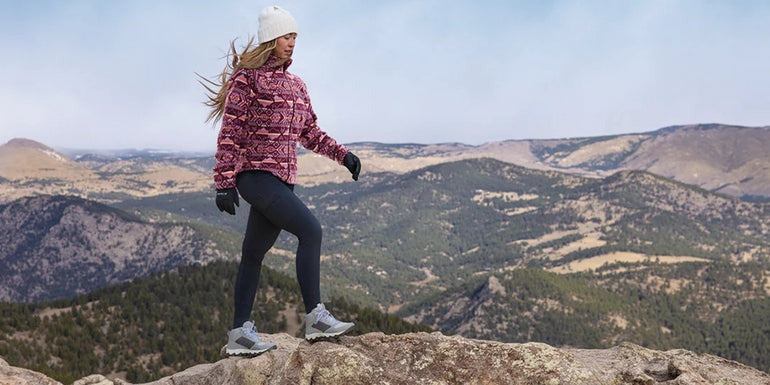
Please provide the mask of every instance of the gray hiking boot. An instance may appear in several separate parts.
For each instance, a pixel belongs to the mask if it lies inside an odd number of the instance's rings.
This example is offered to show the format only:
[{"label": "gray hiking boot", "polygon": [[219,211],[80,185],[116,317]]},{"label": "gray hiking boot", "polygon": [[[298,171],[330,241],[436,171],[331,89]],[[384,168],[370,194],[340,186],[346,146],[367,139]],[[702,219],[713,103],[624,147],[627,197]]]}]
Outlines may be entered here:
[{"label": "gray hiking boot", "polygon": [[228,343],[226,346],[226,355],[257,355],[269,350],[278,348],[274,343],[261,342],[256,329],[252,321],[245,321],[242,327],[228,331]]},{"label": "gray hiking boot", "polygon": [[354,324],[350,322],[342,322],[335,319],[325,307],[324,305],[319,303],[305,318],[305,339],[309,341],[324,338],[335,337],[344,334],[353,328]]}]

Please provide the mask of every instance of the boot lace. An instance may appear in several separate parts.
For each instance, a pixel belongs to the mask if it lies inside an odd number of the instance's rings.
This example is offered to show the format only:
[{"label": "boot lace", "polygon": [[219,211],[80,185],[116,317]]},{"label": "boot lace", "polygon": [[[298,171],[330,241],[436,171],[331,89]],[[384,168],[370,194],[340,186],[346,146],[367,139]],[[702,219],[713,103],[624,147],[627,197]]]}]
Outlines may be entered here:
[{"label": "boot lace", "polygon": [[334,318],[328,310],[324,309],[323,309],[318,312],[317,320],[329,325],[333,325],[339,322],[339,321]]},{"label": "boot lace", "polygon": [[260,340],[256,330],[256,329],[255,325],[250,328],[242,328],[243,330],[244,335],[253,340],[254,341],[258,341]]}]

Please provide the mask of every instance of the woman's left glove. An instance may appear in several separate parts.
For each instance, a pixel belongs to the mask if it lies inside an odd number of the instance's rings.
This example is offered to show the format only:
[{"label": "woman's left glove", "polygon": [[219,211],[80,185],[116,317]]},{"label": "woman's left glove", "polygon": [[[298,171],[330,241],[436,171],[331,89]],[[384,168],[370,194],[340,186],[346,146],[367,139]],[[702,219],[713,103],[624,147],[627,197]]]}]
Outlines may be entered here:
[{"label": "woman's left glove", "polygon": [[351,172],[353,180],[357,181],[360,172],[361,164],[359,158],[351,152],[348,152],[343,159],[343,163],[346,168]]},{"label": "woman's left glove", "polygon": [[235,206],[239,206],[239,201],[238,194],[235,188],[231,188],[229,189],[217,190],[216,199],[216,204],[220,211],[220,212],[225,211],[232,215],[235,215]]}]

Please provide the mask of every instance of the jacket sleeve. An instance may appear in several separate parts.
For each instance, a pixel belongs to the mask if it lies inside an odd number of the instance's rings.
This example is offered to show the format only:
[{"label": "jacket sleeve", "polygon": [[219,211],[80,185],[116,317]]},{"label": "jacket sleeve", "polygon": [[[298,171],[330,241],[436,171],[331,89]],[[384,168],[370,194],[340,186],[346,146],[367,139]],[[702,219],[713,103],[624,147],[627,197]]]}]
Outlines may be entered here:
[{"label": "jacket sleeve", "polygon": [[307,149],[321,155],[333,160],[342,166],[345,155],[349,152],[347,148],[337,142],[318,127],[317,122],[317,117],[312,108],[309,97],[307,93],[306,87],[303,82],[301,87],[308,104],[308,117],[299,137],[300,143]]},{"label": "jacket sleeve", "polygon": [[240,157],[249,109],[254,93],[251,79],[248,72],[244,70],[238,70],[232,75],[226,96],[221,128],[218,135],[216,152],[215,156],[214,177],[215,186],[217,190],[235,188],[235,169]]}]

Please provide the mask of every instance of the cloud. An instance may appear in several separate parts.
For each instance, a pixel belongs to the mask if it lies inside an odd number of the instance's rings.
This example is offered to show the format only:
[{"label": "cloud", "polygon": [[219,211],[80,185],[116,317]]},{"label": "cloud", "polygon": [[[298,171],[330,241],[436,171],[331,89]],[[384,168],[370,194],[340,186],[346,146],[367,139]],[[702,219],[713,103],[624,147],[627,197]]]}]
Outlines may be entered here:
[{"label": "cloud", "polygon": [[[711,122],[766,126],[770,120],[770,103],[764,94],[770,82],[764,72],[770,65],[770,51],[763,40],[770,32],[770,4],[746,2],[649,1],[641,2],[487,2],[399,1],[377,2],[335,1],[315,2],[279,1],[297,17],[301,30],[292,70],[306,81],[321,127],[340,141],[427,142],[457,141],[476,144],[491,140],[581,136],[646,131],[672,124]],[[221,59],[231,39],[256,33],[258,11],[269,2],[146,2],[50,2],[12,3],[0,18],[0,71],[7,75],[0,90],[0,111],[4,118],[0,142],[19,136],[40,140],[52,146],[90,148],[146,147],[188,150],[213,150],[217,129],[205,124],[204,92],[193,73],[215,76],[225,63]]]}]

